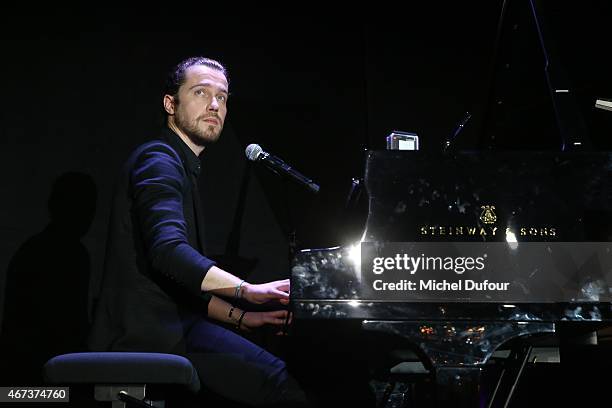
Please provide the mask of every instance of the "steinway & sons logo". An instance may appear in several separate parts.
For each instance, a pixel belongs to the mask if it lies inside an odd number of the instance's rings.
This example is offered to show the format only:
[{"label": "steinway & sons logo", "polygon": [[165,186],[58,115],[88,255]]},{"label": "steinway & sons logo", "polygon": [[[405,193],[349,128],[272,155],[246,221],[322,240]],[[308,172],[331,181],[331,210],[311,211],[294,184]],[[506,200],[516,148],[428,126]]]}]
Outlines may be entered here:
[{"label": "steinway & sons logo", "polygon": [[480,220],[485,224],[493,224],[497,221],[497,217],[494,211],[495,210],[495,206],[491,206],[488,205],[484,206],[480,206],[483,211],[480,216]]},{"label": "steinway & sons logo", "polygon": [[510,234],[515,234],[515,236],[530,237],[555,237],[557,232],[555,227],[546,227],[524,226],[518,227],[518,235],[510,228],[500,228],[494,225],[497,221],[497,216],[495,212],[495,206],[491,205],[480,206],[482,211],[479,218],[482,223],[481,225],[447,226],[433,226],[425,225],[420,227],[420,232],[421,236],[495,236],[499,234],[503,234],[507,236]]}]

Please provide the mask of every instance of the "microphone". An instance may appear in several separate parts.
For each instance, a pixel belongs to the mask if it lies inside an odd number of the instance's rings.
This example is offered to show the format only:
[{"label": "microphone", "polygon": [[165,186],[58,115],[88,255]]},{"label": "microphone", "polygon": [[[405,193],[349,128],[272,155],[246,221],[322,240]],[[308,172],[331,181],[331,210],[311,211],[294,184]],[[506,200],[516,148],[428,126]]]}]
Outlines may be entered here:
[{"label": "microphone", "polygon": [[443,152],[447,152],[451,150],[452,145],[459,134],[463,129],[472,116],[470,112],[466,112],[464,116],[460,122],[457,126],[453,133],[453,135],[446,139],[443,145]]},{"label": "microphone", "polygon": [[306,177],[294,169],[279,158],[272,155],[266,152],[257,144],[249,144],[245,151],[247,158],[251,161],[262,163],[278,174],[283,174],[288,176],[308,188],[312,193],[318,193],[320,187],[310,179]]}]

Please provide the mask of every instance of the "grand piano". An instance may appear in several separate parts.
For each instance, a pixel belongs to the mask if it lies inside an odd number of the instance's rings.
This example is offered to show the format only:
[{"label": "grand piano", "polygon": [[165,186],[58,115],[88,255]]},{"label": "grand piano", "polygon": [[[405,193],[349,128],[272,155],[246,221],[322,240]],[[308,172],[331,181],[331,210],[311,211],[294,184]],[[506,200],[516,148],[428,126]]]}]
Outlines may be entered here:
[{"label": "grand piano", "polygon": [[[612,153],[589,149],[586,128],[559,63],[545,47],[536,2],[514,2],[515,10],[506,10],[506,1],[501,12],[498,42],[514,25],[503,21],[520,6],[537,22],[539,42],[546,58],[545,76],[560,144],[549,150],[507,149],[510,144],[491,150],[490,142],[499,142],[503,133],[518,135],[507,103],[498,102],[500,93],[508,92],[508,82],[492,86],[482,148],[467,150],[413,151],[369,150],[365,159],[363,183],[367,197],[367,216],[361,238],[351,244],[330,248],[300,250],[293,256],[291,272],[291,307],[295,322],[326,323],[338,327],[348,323],[358,333],[371,333],[398,338],[423,362],[435,387],[429,406],[446,407],[507,406],[536,341],[562,346],[593,337],[595,332],[612,324]],[[496,352],[507,347],[515,364],[490,392],[484,393],[483,371]],[[521,142],[529,140],[522,131]],[[501,59],[497,69],[505,69]],[[445,148],[455,142],[448,139]]]},{"label": "grand piano", "polygon": [[[357,244],[323,249],[305,249],[296,254],[292,267],[291,300],[295,320],[359,322],[362,330],[388,333],[402,338],[415,348],[433,374],[437,387],[438,406],[478,406],[482,368],[499,347],[543,335],[557,336],[561,325],[576,335],[592,332],[612,321],[612,245],[610,241],[612,213],[612,153],[515,153],[469,152],[436,155],[407,151],[371,151],[366,155],[365,180],[369,209],[363,237]],[[403,264],[405,257],[424,260],[430,256],[456,263],[445,268],[442,264],[416,270]],[[458,272],[456,259],[474,258],[470,268]],[[485,267],[478,269],[478,257],[484,257]],[[375,258],[392,260],[377,263]]]}]

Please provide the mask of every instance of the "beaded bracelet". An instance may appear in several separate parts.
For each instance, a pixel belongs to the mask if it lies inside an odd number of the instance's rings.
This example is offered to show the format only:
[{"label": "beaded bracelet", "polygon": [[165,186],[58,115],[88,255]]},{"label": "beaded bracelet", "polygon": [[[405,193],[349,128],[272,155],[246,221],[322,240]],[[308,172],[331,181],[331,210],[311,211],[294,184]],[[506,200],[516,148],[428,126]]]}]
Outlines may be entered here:
[{"label": "beaded bracelet", "polygon": [[247,311],[242,311],[242,312],[238,320],[237,327],[240,329],[243,318],[245,316],[246,312]]}]

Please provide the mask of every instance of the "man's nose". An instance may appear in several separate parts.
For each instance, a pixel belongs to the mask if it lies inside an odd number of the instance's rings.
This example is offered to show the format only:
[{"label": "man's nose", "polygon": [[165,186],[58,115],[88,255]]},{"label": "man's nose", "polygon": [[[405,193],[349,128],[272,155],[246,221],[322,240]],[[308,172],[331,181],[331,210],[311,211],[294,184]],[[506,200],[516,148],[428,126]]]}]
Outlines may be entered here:
[{"label": "man's nose", "polygon": [[210,104],[209,105],[209,110],[214,111],[216,111],[215,112],[219,110],[219,104],[217,100],[217,98],[213,97]]}]

